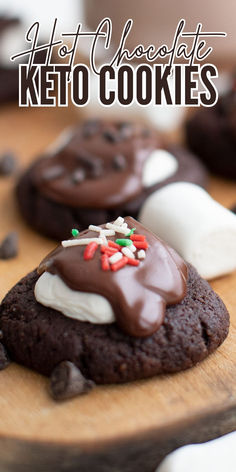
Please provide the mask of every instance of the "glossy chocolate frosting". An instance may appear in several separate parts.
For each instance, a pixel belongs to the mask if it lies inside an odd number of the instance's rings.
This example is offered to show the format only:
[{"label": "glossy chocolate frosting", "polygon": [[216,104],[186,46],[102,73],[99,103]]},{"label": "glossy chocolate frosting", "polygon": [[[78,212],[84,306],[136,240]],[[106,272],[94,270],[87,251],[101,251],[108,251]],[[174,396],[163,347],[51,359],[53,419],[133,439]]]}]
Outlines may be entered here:
[{"label": "glossy chocolate frosting", "polygon": [[[187,266],[178,254],[171,248],[131,217],[126,217],[125,221],[130,228],[136,227],[135,233],[145,235],[149,246],[146,252],[146,256],[137,267],[128,265],[115,272],[101,270],[100,246],[97,250],[93,259],[86,261],[82,258],[86,246],[64,247],[60,245],[42,261],[38,270],[40,274],[46,271],[59,276],[67,286],[74,290],[82,291],[99,294],[106,298],[111,304],[118,324],[124,331],[133,336],[142,337],[150,335],[159,329],[164,320],[166,305],[179,303],[186,295]],[[93,231],[87,230],[81,233],[79,237],[93,238],[99,235]],[[117,235],[107,238],[114,241],[118,236]]]},{"label": "glossy chocolate frosting", "polygon": [[32,170],[32,178],[33,182],[43,195],[57,202],[74,207],[113,208],[121,204],[128,202],[138,196],[142,191],[142,172],[145,161],[153,149],[161,147],[158,139],[153,131],[136,124],[121,122],[106,122],[98,120],[86,122],[73,130],[68,140],[58,149],[37,161]]}]

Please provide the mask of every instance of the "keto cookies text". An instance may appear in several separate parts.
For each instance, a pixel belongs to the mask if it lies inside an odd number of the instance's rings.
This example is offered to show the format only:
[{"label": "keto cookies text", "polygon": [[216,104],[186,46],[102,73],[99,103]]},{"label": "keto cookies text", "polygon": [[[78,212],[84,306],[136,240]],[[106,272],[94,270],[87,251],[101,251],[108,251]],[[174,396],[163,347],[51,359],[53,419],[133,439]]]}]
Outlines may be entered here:
[{"label": "keto cookies text", "polygon": [[[84,106],[90,101],[91,75],[96,76],[97,92],[97,98],[103,106],[111,106],[114,102],[127,107],[135,102],[143,106],[152,105],[180,105],[184,106],[195,105],[212,106],[218,100],[218,93],[213,80],[218,77],[217,68],[211,63],[206,63],[213,49],[208,43],[211,37],[225,38],[226,33],[220,32],[207,32],[203,31],[201,22],[197,25],[196,30],[191,32],[185,31],[185,20],[181,19],[177,27],[171,45],[162,44],[157,47],[152,44],[147,47],[139,43],[131,52],[126,46],[127,36],[132,33],[133,20],[129,19],[125,24],[119,45],[115,52],[111,53],[112,47],[112,21],[108,18],[104,18],[94,32],[84,31],[80,22],[75,32],[61,33],[62,39],[57,39],[57,20],[55,19],[51,34],[48,43],[44,44],[40,41],[40,26],[37,21],[28,29],[25,39],[30,44],[30,48],[13,56],[11,60],[28,58],[28,63],[19,64],[19,106],[67,106],[71,100],[76,106]],[[85,39],[89,42],[88,48],[89,54],[89,67],[82,63],[77,63],[80,43]],[[39,51],[45,51],[45,64],[35,64],[35,54]],[[101,54],[105,59],[101,60]]]}]

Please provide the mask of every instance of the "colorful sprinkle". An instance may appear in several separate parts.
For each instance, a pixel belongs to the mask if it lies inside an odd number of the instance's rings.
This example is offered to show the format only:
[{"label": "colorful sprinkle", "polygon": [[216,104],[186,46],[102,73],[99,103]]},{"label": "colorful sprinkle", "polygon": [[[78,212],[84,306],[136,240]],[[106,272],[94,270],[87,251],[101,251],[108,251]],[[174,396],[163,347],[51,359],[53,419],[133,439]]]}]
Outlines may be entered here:
[{"label": "colorful sprinkle", "polygon": [[112,256],[114,254],[118,252],[118,249],[112,247],[101,245],[101,252],[107,254],[108,256]]},{"label": "colorful sprinkle", "polygon": [[101,233],[101,232],[105,234],[107,236],[111,236],[115,235],[115,231],[113,230],[109,230],[102,228],[98,226],[92,225],[91,225],[87,228],[92,231]]},{"label": "colorful sprinkle", "polygon": [[139,251],[138,251],[137,255],[138,259],[145,259],[146,255],[145,251],[143,249]]},{"label": "colorful sprinkle", "polygon": [[90,242],[87,246],[85,250],[84,249],[84,254],[83,256],[85,261],[91,260],[93,258],[98,246],[99,245],[95,242]]},{"label": "colorful sprinkle", "polygon": [[118,251],[110,257],[109,260],[110,263],[113,264],[121,260],[122,258],[123,260],[123,256],[121,252]]},{"label": "colorful sprinkle", "polygon": [[111,240],[108,241],[108,246],[114,248],[118,250],[120,250],[120,246],[113,241]]},{"label": "colorful sprinkle", "polygon": [[102,244],[102,239],[100,238],[80,238],[82,239],[66,240],[62,241],[61,243],[63,247],[70,247],[80,245],[86,245],[90,243],[91,242],[95,242],[98,244]]},{"label": "colorful sprinkle", "polygon": [[116,271],[124,267],[128,262],[128,259],[125,255],[124,257],[115,263],[111,265],[111,269],[112,271]]},{"label": "colorful sprinkle", "polygon": [[110,270],[109,257],[107,254],[103,254],[101,257],[101,266],[102,270],[106,271]]},{"label": "colorful sprinkle", "polygon": [[71,230],[71,232],[72,236],[76,238],[77,237],[79,236],[79,230],[74,228]]},{"label": "colorful sprinkle", "polygon": [[132,234],[130,237],[131,240],[134,241],[145,241],[146,239],[147,238],[143,235],[137,234]]},{"label": "colorful sprinkle", "polygon": [[137,228],[132,228],[128,234],[127,235],[129,238],[132,234],[133,236],[133,234],[136,229]]},{"label": "colorful sprinkle", "polygon": [[139,249],[147,249],[149,246],[147,242],[145,241],[134,241],[133,243],[136,248]]},{"label": "colorful sprinkle", "polygon": [[124,218],[123,218],[119,216],[114,222],[113,224],[116,225],[120,226],[124,224]]},{"label": "colorful sprinkle", "polygon": [[126,257],[134,259],[135,257],[133,253],[129,248],[130,247],[123,247],[121,251],[122,251],[122,252]]},{"label": "colorful sprinkle", "polygon": [[126,246],[130,246],[132,245],[132,241],[129,239],[116,239],[116,242],[118,245],[126,247]]},{"label": "colorful sprinkle", "polygon": [[133,253],[136,252],[137,249],[136,248],[134,245],[135,244],[133,244],[129,246],[129,248]]},{"label": "colorful sprinkle", "polygon": [[134,266],[138,266],[140,262],[138,259],[128,258],[128,260],[127,264]]},{"label": "colorful sprinkle", "polygon": [[[62,246],[65,247],[84,245],[86,246],[83,257],[86,261],[91,260],[94,256],[99,244],[101,253],[100,258],[102,270],[107,271],[112,270],[114,272],[124,267],[126,264],[137,267],[143,259],[147,256],[145,251],[149,246],[145,235],[139,234],[134,234],[136,228],[129,228],[123,217],[119,216],[113,223],[108,223],[103,227],[92,225],[90,225],[88,229],[97,233],[99,233],[99,237],[85,238],[79,238],[80,233],[78,229],[73,228],[71,232],[74,239],[66,240],[61,242]],[[124,236],[114,241],[107,238],[110,236],[115,236],[116,232],[124,235]]]},{"label": "colorful sprinkle", "polygon": [[106,246],[108,246],[108,242],[106,236],[102,230],[99,235],[99,236],[102,240],[102,244]]},{"label": "colorful sprinkle", "polygon": [[130,229],[126,227],[115,225],[111,223],[107,223],[106,226],[107,229],[111,229],[115,231],[116,232],[123,234],[126,236],[127,236],[127,235],[130,231]]}]

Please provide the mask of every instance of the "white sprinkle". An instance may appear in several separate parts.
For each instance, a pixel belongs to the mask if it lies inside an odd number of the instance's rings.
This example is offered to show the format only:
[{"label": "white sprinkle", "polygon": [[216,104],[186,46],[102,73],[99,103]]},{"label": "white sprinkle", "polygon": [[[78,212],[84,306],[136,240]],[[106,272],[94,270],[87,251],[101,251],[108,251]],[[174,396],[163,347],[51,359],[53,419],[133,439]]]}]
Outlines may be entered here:
[{"label": "white sprinkle", "polygon": [[103,242],[101,238],[86,238],[82,239],[65,240],[61,242],[62,246],[64,247],[68,247],[80,245],[86,245],[90,243],[91,242],[95,242],[99,244],[103,244]]},{"label": "white sprinkle", "polygon": [[138,251],[137,255],[138,259],[145,259],[146,255],[146,254],[144,250],[139,250],[141,251]]},{"label": "white sprinkle", "polygon": [[93,225],[89,225],[88,229],[92,231],[99,232],[101,231],[101,227]]},{"label": "white sprinkle", "polygon": [[115,235],[115,231],[113,230],[106,229],[108,230],[104,229],[101,231],[107,236],[114,236]]},{"label": "white sprinkle", "polygon": [[121,252],[118,252],[114,254],[109,258],[109,262],[112,264],[116,263],[118,261],[123,258],[123,254],[122,256]]},{"label": "white sprinkle", "polygon": [[129,246],[130,251],[134,252],[132,253],[136,252],[137,248],[133,245],[135,244],[133,244]]},{"label": "white sprinkle", "polygon": [[104,231],[100,231],[100,235],[99,236],[102,240],[103,241],[103,245],[107,246],[108,244],[107,238],[106,237]]},{"label": "white sprinkle", "polygon": [[124,222],[124,218],[123,218],[119,216],[114,222],[113,224],[119,226],[121,226]]},{"label": "white sprinkle", "polygon": [[130,258],[134,259],[135,257],[133,253],[130,249],[129,247],[123,247],[122,250],[121,250],[123,254],[129,258]]},{"label": "white sprinkle", "polygon": [[122,226],[118,226],[111,223],[107,223],[106,226],[106,228],[114,230],[115,232],[123,234],[127,236],[128,235],[130,231],[129,228],[123,228]]},{"label": "white sprinkle", "polygon": [[90,225],[88,229],[92,231],[99,232],[99,233],[102,232],[107,236],[111,236],[115,235],[115,231],[113,230],[107,230],[102,228],[98,226]]}]

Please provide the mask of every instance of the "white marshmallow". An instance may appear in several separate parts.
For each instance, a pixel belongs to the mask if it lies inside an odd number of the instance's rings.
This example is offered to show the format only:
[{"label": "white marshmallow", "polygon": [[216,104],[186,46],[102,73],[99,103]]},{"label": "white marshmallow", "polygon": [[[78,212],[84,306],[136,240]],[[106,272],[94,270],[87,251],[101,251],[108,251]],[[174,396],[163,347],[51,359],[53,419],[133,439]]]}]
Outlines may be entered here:
[{"label": "white marshmallow", "polygon": [[172,154],[167,151],[163,149],[157,149],[152,151],[150,155],[145,162],[143,170],[142,181],[144,187],[149,187],[165,180],[175,174],[178,168],[178,162],[176,158]]},{"label": "white marshmallow", "polygon": [[69,288],[58,275],[53,275],[45,271],[39,278],[35,285],[35,289],[34,291],[36,300],[45,306],[50,307],[59,311],[68,317],[82,321],[86,321],[97,324],[111,323],[115,321],[115,316],[110,303],[106,298],[98,294],[76,291]]},{"label": "white marshmallow", "polygon": [[236,267],[236,215],[222,206],[210,197],[206,191],[194,184],[179,182],[167,186],[155,192],[147,199],[142,208],[139,220],[161,238],[166,241],[186,260],[194,265],[201,276],[207,279],[211,279],[232,272]]},{"label": "white marshmallow", "polygon": [[167,456],[158,468],[156,472],[203,472],[210,472],[208,471],[221,472],[225,471],[230,472],[235,472],[236,456],[236,432],[235,432],[212,441],[202,444],[189,445],[181,448]]}]

